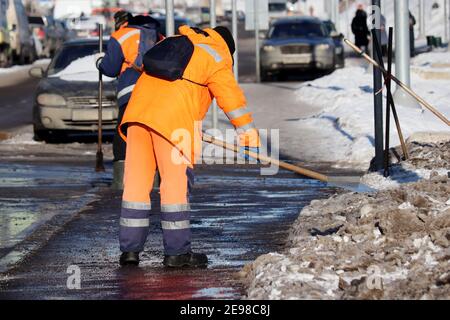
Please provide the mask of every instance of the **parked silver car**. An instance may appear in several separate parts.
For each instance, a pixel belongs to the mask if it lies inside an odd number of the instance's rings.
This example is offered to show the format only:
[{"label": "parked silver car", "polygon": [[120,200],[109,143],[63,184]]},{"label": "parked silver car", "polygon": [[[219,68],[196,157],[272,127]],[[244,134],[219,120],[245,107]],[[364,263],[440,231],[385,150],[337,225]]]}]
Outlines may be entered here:
[{"label": "parked silver car", "polygon": [[[39,140],[51,141],[60,136],[70,136],[95,134],[98,129],[98,75],[95,65],[95,58],[87,67],[90,71],[86,73],[76,71],[72,74],[67,73],[73,63],[82,59],[93,57],[98,51],[98,38],[74,40],[65,43],[63,47],[57,51],[47,70],[43,70],[39,68],[33,68],[29,71],[32,76],[42,78],[37,87],[33,112],[33,119],[35,139]],[[117,125],[118,113],[118,108],[116,100],[116,81],[104,81],[103,114],[103,129],[106,135],[112,135]],[[104,50],[106,50],[107,41],[104,42]]]},{"label": "parked silver car", "polygon": [[321,20],[311,17],[289,17],[279,19],[273,22],[261,47],[261,80],[267,80],[271,75],[278,74],[283,71],[290,70],[302,71],[309,70],[317,70],[327,72],[333,71],[335,67],[335,44],[324,24]]}]

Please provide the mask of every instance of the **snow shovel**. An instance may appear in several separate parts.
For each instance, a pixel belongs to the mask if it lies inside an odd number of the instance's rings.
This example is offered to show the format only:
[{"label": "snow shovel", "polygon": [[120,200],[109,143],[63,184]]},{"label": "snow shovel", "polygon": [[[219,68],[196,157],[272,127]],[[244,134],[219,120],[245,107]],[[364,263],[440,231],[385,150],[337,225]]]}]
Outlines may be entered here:
[{"label": "snow shovel", "polygon": [[411,96],[416,100],[423,106],[433,113],[437,117],[442,121],[448,126],[450,126],[450,121],[446,117],[430,104],[418,95],[409,87],[394,76],[388,74],[384,67],[379,64],[367,54],[353,43],[347,39],[344,39],[344,42],[348,45],[357,53],[370,63],[375,67],[379,69],[383,73],[384,77],[388,77]]},{"label": "snow shovel", "polygon": [[[103,91],[102,74],[99,69],[99,75],[98,98],[98,141],[96,157],[96,172],[105,172],[103,157],[102,146],[102,103]],[[103,51],[103,25],[98,23],[99,46],[99,53],[101,54]]]},{"label": "snow shovel", "polygon": [[[279,160],[275,159],[259,154],[247,150],[243,152],[250,157],[258,160],[262,162],[265,162],[273,164],[285,169],[323,182],[329,182],[329,177],[320,173],[315,172],[311,170],[302,168]],[[238,147],[232,144],[227,143],[221,140],[207,134],[203,134],[202,139],[203,141],[223,148],[234,152],[239,155],[240,151]]]},{"label": "snow shovel", "polygon": [[[279,167],[298,174],[323,182],[328,183],[328,185],[343,188],[355,192],[370,192],[374,190],[360,182],[360,176],[329,176],[307,169],[294,165],[288,163],[246,150],[244,153],[250,157],[264,162],[276,165]],[[203,141],[223,148],[224,149],[232,151],[237,154],[241,154],[238,147],[216,138],[207,134],[203,133],[202,138]]]}]

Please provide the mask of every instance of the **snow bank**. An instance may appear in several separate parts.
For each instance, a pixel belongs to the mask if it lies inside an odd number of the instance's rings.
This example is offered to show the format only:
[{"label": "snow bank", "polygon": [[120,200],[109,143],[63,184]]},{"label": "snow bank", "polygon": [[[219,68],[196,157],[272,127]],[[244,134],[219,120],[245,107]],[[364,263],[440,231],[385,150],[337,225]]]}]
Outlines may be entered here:
[{"label": "snow bank", "polygon": [[[337,162],[338,166],[351,167],[366,169],[374,155],[373,84],[371,70],[363,67],[348,67],[337,71],[330,75],[304,84],[297,92],[297,100],[317,106],[317,112],[309,117],[301,119],[297,122],[298,129],[314,140],[316,147],[311,150],[311,158],[318,161]],[[396,105],[404,135],[408,137],[414,133],[427,131],[436,132],[450,132],[447,126],[427,110],[413,109]],[[413,73],[412,77],[413,89],[446,116],[450,118],[450,80],[426,80]],[[428,63],[442,59],[442,55],[450,60],[450,52],[433,56],[419,57],[416,63],[420,64],[427,59]],[[392,119],[391,138],[391,146],[400,144],[394,123]]]},{"label": "snow bank", "polygon": [[14,136],[8,139],[1,141],[0,140],[0,144],[9,145],[37,145],[42,144],[42,142],[38,142],[33,139],[33,133],[22,133]]},{"label": "snow bank", "polygon": [[[241,274],[246,280],[248,288],[247,295],[248,299],[450,299],[450,184],[447,176],[434,171],[428,179],[372,194],[349,193],[335,196],[326,200],[314,201],[303,210],[291,229],[286,249],[282,252],[263,255],[243,269]],[[450,141],[436,145],[424,144],[413,148],[412,159],[408,163],[412,168],[419,170],[438,165],[450,168]]]},{"label": "snow bank", "polygon": [[[52,78],[59,78],[66,81],[79,81],[94,82],[98,82],[98,71],[95,65],[96,61],[96,55],[91,55],[73,61],[69,66],[57,73],[50,76]],[[115,79],[103,76],[103,81],[109,82]]]}]

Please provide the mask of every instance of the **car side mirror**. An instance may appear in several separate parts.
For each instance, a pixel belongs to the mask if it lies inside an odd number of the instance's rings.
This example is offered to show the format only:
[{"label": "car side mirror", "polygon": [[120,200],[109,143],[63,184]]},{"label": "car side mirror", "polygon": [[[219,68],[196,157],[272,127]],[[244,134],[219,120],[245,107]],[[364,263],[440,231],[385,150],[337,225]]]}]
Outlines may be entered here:
[{"label": "car side mirror", "polygon": [[44,77],[44,70],[40,67],[34,67],[30,69],[29,72],[30,77],[36,78],[40,79]]},{"label": "car side mirror", "polygon": [[259,39],[263,39],[262,40],[266,39],[266,33],[264,32],[260,32],[259,35]]},{"label": "car side mirror", "polygon": [[11,27],[11,31],[13,32],[16,31],[17,27],[16,23],[15,25],[14,23]]}]

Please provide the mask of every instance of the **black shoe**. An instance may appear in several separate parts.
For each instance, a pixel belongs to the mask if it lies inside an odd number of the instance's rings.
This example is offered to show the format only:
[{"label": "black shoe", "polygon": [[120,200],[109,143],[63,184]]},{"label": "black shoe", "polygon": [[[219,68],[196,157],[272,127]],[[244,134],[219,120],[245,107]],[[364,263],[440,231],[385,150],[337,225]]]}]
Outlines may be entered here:
[{"label": "black shoe", "polygon": [[132,265],[136,266],[139,265],[139,253],[137,252],[123,252],[120,258],[120,265],[123,266]]},{"label": "black shoe", "polygon": [[206,267],[208,263],[208,257],[204,254],[200,254],[189,252],[189,253],[182,255],[168,256],[166,255],[163,262],[164,266],[169,267],[175,268],[188,267]]}]

